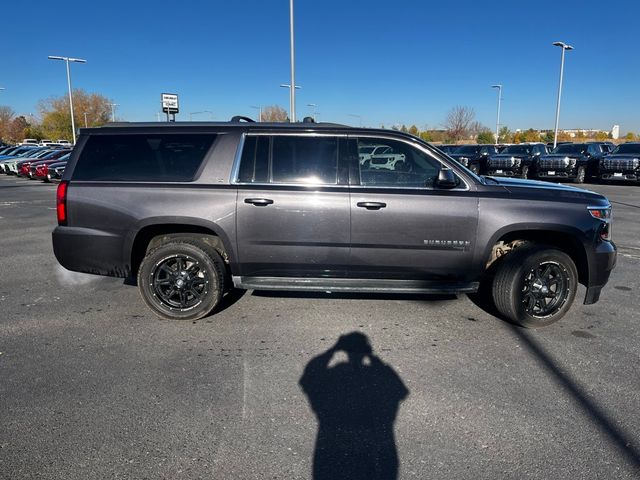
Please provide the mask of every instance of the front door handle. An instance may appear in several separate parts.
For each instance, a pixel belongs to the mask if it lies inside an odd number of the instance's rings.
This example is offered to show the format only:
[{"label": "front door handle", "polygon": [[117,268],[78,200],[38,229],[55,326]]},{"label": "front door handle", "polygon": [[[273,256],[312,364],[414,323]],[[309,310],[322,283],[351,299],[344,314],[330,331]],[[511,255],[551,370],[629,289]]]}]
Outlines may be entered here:
[{"label": "front door handle", "polygon": [[368,210],[378,210],[386,207],[386,203],[380,202],[357,202],[357,207],[365,208]]},{"label": "front door handle", "polygon": [[248,204],[252,204],[256,206],[266,206],[274,203],[274,201],[270,199],[262,198],[246,198],[245,197],[244,202]]}]

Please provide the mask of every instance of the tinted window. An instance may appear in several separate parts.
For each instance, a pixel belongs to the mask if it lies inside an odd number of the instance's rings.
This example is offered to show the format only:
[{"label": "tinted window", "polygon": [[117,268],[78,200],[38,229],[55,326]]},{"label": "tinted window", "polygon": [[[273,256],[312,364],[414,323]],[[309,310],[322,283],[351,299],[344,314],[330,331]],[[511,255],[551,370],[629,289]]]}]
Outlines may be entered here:
[{"label": "tinted window", "polygon": [[480,149],[480,147],[476,146],[461,146],[454,150],[453,153],[458,154],[467,154],[474,155],[478,153]]},{"label": "tinted window", "polygon": [[523,154],[530,155],[532,150],[530,145],[512,145],[507,147],[500,153],[509,154]]},{"label": "tinted window", "polygon": [[360,184],[364,186],[418,187],[432,187],[440,169],[440,163],[425,153],[403,142],[393,140],[360,138],[358,142],[358,149],[371,143],[384,144],[387,148],[385,154],[373,154],[370,159],[360,160]]},{"label": "tinted window", "polygon": [[557,146],[552,153],[557,154],[580,154],[584,152],[586,147],[584,144],[563,144]]},{"label": "tinted window", "polygon": [[267,183],[298,184],[336,184],[338,167],[338,140],[334,137],[274,136],[246,136],[237,180],[242,183]]},{"label": "tinted window", "polygon": [[215,139],[215,135],[209,134],[136,134],[124,135],[96,135],[89,137],[82,151],[73,175],[75,180],[138,181],[165,181],[170,182],[189,181],[193,179],[207,152]]},{"label": "tinted window", "polygon": [[268,170],[269,148],[270,137],[265,136],[247,136],[245,140],[241,160],[240,169],[238,177],[238,181],[244,183],[264,183],[268,182]]},{"label": "tinted window", "polygon": [[315,137],[273,136],[272,142],[271,179],[273,183],[329,184],[337,184],[337,167],[338,155],[337,138],[329,137]]},{"label": "tinted window", "polygon": [[640,154],[640,144],[636,143],[628,143],[626,144],[621,144],[613,150],[612,154],[631,154],[636,155]]}]

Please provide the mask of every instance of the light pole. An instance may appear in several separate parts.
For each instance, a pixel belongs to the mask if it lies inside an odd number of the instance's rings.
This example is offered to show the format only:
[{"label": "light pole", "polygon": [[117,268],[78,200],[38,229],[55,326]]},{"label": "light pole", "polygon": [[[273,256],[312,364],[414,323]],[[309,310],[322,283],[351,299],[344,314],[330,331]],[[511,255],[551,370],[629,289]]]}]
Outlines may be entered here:
[{"label": "light pole", "polygon": [[255,109],[257,109],[259,111],[259,115],[258,122],[262,122],[262,107],[260,106],[253,106],[253,105],[249,107]]},{"label": "light pole", "polygon": [[87,112],[84,112],[84,118],[85,128],[89,127],[88,126],[87,117]]},{"label": "light pole", "polygon": [[208,110],[204,110],[204,111],[191,112],[190,111],[189,116],[191,122],[192,120],[193,115],[199,114],[208,113],[212,114],[213,117],[213,112]]},{"label": "light pole", "polygon": [[119,104],[114,103],[110,103],[112,114],[112,122],[115,122],[115,107],[119,106]]},{"label": "light pole", "polygon": [[497,114],[496,127],[495,143],[497,146],[499,139],[499,131],[500,119],[501,97],[502,87],[501,83],[496,85],[492,85],[492,88],[497,88],[498,90]]},{"label": "light pole", "polygon": [[72,92],[69,62],[78,63],[86,63],[86,60],[77,58],[73,58],[60,56],[48,56],[49,59],[56,60],[61,60],[66,62],[66,68],[68,84],[68,90],[70,105],[71,121],[73,142],[75,145],[76,139],[75,126],[73,108],[72,96]]},{"label": "light pole", "polygon": [[317,110],[318,105],[314,103],[310,103],[306,105],[309,107],[311,107],[312,111],[312,117],[314,121],[314,123],[316,122]]},{"label": "light pole", "polygon": [[[292,108],[295,108],[295,100],[293,100],[293,104],[290,103],[290,107],[289,118],[290,122],[295,122],[295,110],[292,110]],[[291,84],[281,84],[280,87],[287,88],[291,91],[295,90],[291,88]],[[295,94],[290,93],[290,100],[292,99]],[[297,85],[296,84],[295,89],[299,89],[302,87]]]},{"label": "light pole", "polygon": [[556,46],[561,47],[561,61],[560,76],[558,92],[556,114],[554,134],[554,150],[557,145],[558,130],[559,126],[560,106],[562,89],[565,52],[567,50],[572,50],[575,48],[573,46],[566,44],[562,42],[554,42],[553,45]]},{"label": "light pole", "polygon": [[[290,0],[290,52],[291,74],[291,81],[290,86],[296,86],[295,77],[295,60],[294,37],[294,0]],[[294,123],[296,122],[295,88],[290,88],[290,121]]]}]

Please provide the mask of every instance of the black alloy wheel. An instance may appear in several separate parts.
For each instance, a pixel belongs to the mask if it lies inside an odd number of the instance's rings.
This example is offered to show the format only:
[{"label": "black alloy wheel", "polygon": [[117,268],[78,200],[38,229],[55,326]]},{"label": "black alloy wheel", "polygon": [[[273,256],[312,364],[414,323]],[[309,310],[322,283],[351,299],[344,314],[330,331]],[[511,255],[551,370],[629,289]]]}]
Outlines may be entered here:
[{"label": "black alloy wheel", "polygon": [[556,262],[545,262],[531,269],[525,277],[524,286],[522,293],[522,302],[526,313],[531,316],[537,318],[545,318],[555,313],[560,310],[568,298],[570,281],[568,272]]},{"label": "black alloy wheel", "polygon": [[219,253],[210,245],[196,238],[186,236],[172,239],[150,250],[144,258],[138,271],[138,284],[142,298],[150,309],[158,316],[164,319],[185,320],[195,320],[205,317],[216,307],[223,295],[225,279],[225,265]]}]

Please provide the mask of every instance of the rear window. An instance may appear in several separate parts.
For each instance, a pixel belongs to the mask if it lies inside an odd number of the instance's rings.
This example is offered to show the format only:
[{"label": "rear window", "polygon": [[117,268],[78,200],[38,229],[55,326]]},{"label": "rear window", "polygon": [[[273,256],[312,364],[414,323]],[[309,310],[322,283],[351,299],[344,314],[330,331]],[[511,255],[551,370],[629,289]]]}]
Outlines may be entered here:
[{"label": "rear window", "polygon": [[73,174],[73,180],[108,181],[146,181],[181,182],[193,180],[206,154],[215,140],[216,134],[130,134],[128,135],[96,135],[89,137],[81,153]]}]

